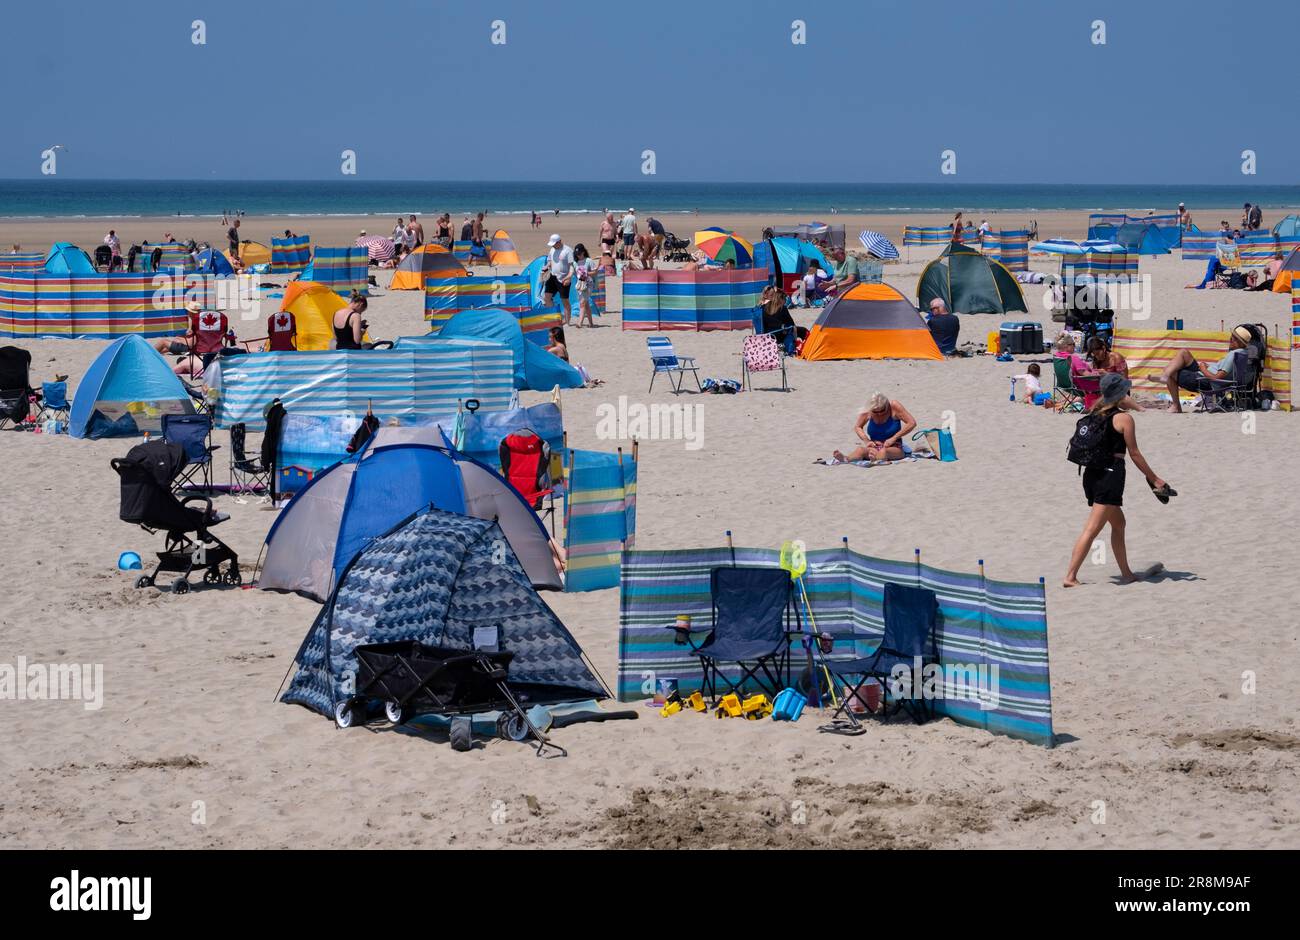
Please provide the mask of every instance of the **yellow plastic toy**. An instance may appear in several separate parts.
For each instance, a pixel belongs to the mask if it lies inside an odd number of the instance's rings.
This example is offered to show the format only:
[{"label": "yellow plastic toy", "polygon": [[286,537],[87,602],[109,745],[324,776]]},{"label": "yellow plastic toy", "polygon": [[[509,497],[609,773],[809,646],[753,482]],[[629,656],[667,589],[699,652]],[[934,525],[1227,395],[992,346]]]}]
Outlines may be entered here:
[{"label": "yellow plastic toy", "polygon": [[680,698],[675,698],[665,703],[660,712],[661,717],[668,717],[681,711],[683,706]]},{"label": "yellow plastic toy", "polygon": [[706,711],[706,706],[704,698],[701,692],[696,691],[687,699],[685,704],[690,706],[695,712],[702,712]]},{"label": "yellow plastic toy", "polygon": [[725,696],[720,700],[715,712],[716,717],[720,718],[735,717],[743,717],[743,711],[742,704],[737,694],[732,693]]},{"label": "yellow plastic toy", "polygon": [[742,716],[749,720],[757,720],[772,714],[773,709],[772,705],[764,694],[757,694],[743,700],[742,707]]}]

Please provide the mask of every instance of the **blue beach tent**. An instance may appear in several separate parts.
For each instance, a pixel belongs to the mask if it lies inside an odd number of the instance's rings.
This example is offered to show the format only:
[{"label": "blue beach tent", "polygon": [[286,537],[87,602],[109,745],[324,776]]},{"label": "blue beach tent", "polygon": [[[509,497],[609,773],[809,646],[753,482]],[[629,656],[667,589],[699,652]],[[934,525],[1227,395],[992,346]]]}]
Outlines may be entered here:
[{"label": "blue beach tent", "polygon": [[1155,255],[1167,253],[1169,248],[1164,237],[1155,225],[1147,223],[1128,223],[1117,228],[1111,240],[1120,245],[1130,254],[1147,255]]},{"label": "blue beach tent", "polygon": [[80,275],[84,274],[91,275],[98,273],[90,257],[81,248],[66,242],[54,243],[46,257],[44,269],[48,274]]},{"label": "blue beach tent", "polygon": [[[548,391],[557,385],[561,388],[581,388],[584,384],[581,374],[572,366],[535,344],[527,341],[514,314],[493,308],[464,311],[450,318],[434,336],[443,339],[455,338],[489,340],[504,344],[511,349],[514,360],[514,388]],[[419,342],[419,338],[403,338],[399,343]]]},{"label": "blue beach tent", "polygon": [[196,273],[219,276],[233,276],[234,272],[233,267],[223,253],[208,247],[199,253]]},{"label": "blue beach tent", "polygon": [[490,467],[452,450],[430,444],[405,442],[385,445],[384,427],[356,454],[316,474],[283,510],[266,536],[265,559],[258,581],[259,588],[298,593],[323,602],[330,594],[345,566],[361,549],[413,513],[431,506],[446,512],[496,521],[535,588],[561,590],[562,582],[552,560],[548,534],[539,517],[512,486]]},{"label": "blue beach tent", "polygon": [[148,431],[153,434],[161,434],[161,418],[163,414],[194,414],[193,402],[182,382],[165,359],[144,339],[136,335],[127,335],[109,344],[91,364],[76,390],[69,420],[69,432],[72,437],[97,439],[103,437],[136,435]]}]

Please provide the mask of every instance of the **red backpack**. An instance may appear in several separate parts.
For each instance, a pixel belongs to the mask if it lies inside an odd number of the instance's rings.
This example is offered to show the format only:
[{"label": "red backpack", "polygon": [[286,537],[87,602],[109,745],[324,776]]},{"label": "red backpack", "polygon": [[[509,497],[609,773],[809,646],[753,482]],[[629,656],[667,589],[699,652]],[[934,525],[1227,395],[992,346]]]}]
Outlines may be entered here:
[{"label": "red backpack", "polygon": [[540,508],[543,497],[551,493],[552,485],[550,474],[550,450],[546,442],[530,430],[525,429],[507,436],[498,447],[502,474],[535,510]]}]

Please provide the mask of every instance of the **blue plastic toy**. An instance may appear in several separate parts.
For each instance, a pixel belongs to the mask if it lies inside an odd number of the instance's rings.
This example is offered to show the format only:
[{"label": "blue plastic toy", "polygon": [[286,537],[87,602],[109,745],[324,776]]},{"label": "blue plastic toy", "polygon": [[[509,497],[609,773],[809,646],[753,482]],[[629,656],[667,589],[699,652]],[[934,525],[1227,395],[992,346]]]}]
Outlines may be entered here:
[{"label": "blue plastic toy", "polygon": [[140,556],[136,553],[132,551],[125,551],[120,554],[118,561],[118,566],[119,570],[137,570],[142,569],[142,562]]}]

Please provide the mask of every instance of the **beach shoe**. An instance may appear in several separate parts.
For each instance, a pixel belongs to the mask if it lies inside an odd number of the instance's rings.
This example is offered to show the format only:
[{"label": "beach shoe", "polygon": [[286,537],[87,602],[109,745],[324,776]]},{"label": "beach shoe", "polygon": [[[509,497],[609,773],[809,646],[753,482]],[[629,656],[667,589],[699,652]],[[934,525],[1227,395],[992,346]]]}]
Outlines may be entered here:
[{"label": "beach shoe", "polygon": [[1178,496],[1177,491],[1175,490],[1166,483],[1160,488],[1155,487],[1148,479],[1148,484],[1156,498],[1163,504],[1168,504],[1171,497]]}]

